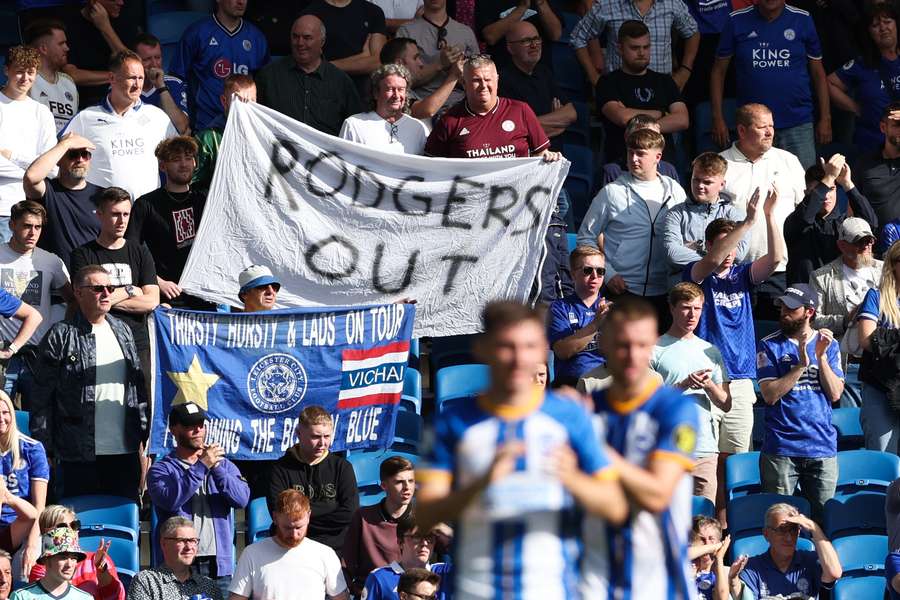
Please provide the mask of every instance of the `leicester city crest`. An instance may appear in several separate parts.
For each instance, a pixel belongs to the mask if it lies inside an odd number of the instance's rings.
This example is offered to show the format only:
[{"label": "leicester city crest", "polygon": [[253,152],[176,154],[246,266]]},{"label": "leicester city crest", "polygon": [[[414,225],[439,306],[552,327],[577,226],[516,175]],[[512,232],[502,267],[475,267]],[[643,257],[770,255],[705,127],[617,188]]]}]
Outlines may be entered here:
[{"label": "leicester city crest", "polygon": [[249,372],[247,380],[248,395],[252,405],[264,412],[271,413],[279,413],[292,409],[301,402],[307,389],[308,381],[306,372],[300,361],[290,355],[282,353],[273,353],[262,358],[253,365]]}]

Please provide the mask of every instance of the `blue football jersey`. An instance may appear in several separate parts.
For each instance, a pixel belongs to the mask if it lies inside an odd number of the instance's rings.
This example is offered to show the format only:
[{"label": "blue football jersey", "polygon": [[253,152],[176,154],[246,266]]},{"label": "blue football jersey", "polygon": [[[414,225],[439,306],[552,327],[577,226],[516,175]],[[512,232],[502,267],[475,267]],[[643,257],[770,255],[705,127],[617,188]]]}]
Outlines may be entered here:
[{"label": "blue football jersey", "polygon": [[574,500],[558,480],[548,475],[546,463],[548,453],[564,443],[571,446],[583,471],[600,477],[615,476],[593,430],[587,413],[573,401],[537,389],[529,407],[491,406],[482,399],[468,399],[448,408],[435,423],[436,437],[427,468],[418,470],[417,476],[424,480],[437,477],[451,478],[454,486],[465,486],[485,473],[490,466],[498,446],[510,441],[523,441],[527,452],[517,460],[514,472],[488,486],[461,514],[456,531],[454,597],[472,599],[570,600],[577,597],[578,521]]},{"label": "blue football jersey", "polygon": [[193,130],[198,131],[208,128],[215,117],[223,112],[220,98],[224,88],[224,79],[233,73],[252,74],[269,62],[269,54],[267,42],[262,32],[244,19],[233,33],[219,23],[214,14],[191,25],[185,30],[169,67],[170,73],[188,84]]},{"label": "blue football jersey", "polygon": [[623,527],[613,527],[591,516],[585,517],[582,598],[626,598],[630,600],[657,600],[661,598],[696,599],[697,591],[687,554],[688,538],[692,520],[692,482],[693,454],[697,438],[698,416],[693,400],[677,390],[651,381],[638,397],[625,400],[611,399],[605,390],[594,393],[596,435],[628,461],[645,469],[652,460],[672,460],[683,466],[685,472],[674,493],[669,507],[657,515],[633,505],[628,519]]},{"label": "blue football jersey", "polygon": [[[187,85],[183,80],[173,76],[165,75],[164,81],[175,103],[185,114],[190,115]],[[147,92],[141,91],[141,100],[145,103],[161,108],[161,90],[157,87]]]}]

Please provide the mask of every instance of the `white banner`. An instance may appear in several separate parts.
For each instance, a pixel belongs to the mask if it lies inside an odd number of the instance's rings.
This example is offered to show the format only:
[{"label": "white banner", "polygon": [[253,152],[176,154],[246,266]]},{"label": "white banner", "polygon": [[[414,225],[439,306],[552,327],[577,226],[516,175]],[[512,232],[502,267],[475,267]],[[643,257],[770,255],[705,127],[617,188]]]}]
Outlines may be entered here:
[{"label": "white banner", "polygon": [[568,170],[569,162],[544,163],[541,159],[441,159],[389,154],[324,134],[261,105],[233,102],[219,153],[217,166],[197,236],[180,282],[182,289],[210,301],[239,306],[237,274],[251,264],[267,265],[282,282],[278,307],[335,306],[390,303],[408,297],[418,301],[415,336],[439,336],[478,332],[481,309],[486,302],[500,298],[527,300],[543,253],[543,240],[555,202]]}]

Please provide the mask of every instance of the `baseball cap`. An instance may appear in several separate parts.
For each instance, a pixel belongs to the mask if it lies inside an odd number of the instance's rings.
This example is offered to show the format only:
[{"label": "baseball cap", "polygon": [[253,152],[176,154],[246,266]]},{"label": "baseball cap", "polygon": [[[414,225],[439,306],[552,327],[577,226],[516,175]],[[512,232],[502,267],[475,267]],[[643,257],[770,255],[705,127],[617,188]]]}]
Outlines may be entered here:
[{"label": "baseball cap", "polygon": [[169,425],[195,426],[204,423],[207,418],[207,413],[198,404],[191,402],[177,404],[172,407],[169,416]]},{"label": "baseball cap", "polygon": [[239,295],[251,289],[269,284],[273,284],[279,288],[281,284],[268,267],[261,265],[251,265],[242,271],[239,275],[239,287],[240,285]]},{"label": "baseball cap", "polygon": [[814,291],[806,284],[793,284],[787,288],[784,294],[777,299],[777,302],[786,306],[791,309],[795,309],[802,306],[812,308],[816,306],[816,301],[817,297]]},{"label": "baseball cap", "polygon": [[848,217],[843,222],[840,229],[839,239],[851,243],[855,243],[863,239],[875,237],[868,222],[863,219],[856,217]]}]

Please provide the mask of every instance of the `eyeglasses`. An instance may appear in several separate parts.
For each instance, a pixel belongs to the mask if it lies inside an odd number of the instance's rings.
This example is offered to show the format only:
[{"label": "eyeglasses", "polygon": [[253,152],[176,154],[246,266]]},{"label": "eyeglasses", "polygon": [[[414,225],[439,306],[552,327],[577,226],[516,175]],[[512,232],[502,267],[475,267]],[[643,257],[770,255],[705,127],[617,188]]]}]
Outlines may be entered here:
[{"label": "eyeglasses", "polygon": [[527,46],[538,46],[542,45],[542,38],[538,36],[533,37],[520,39],[521,40],[512,40],[508,43],[515,44],[519,44],[524,47]]},{"label": "eyeglasses", "polygon": [[80,158],[86,159],[88,160],[92,158],[92,154],[89,150],[83,149],[74,149],[67,151],[65,156],[70,160],[76,160]]},{"label": "eyeglasses", "polygon": [[191,538],[171,537],[167,537],[163,539],[175,541],[177,545],[178,544],[182,545],[195,546],[199,544],[199,538]]},{"label": "eyeglasses", "polygon": [[255,287],[251,289],[260,290],[265,290],[271,288],[272,291],[277,293],[280,289],[280,284],[271,283]]},{"label": "eyeglasses", "polygon": [[785,523],[776,528],[770,527],[767,528],[770,530],[781,535],[794,535],[799,533],[799,525],[791,523]]},{"label": "eyeglasses", "polygon": [[91,290],[94,294],[103,294],[104,291],[109,294],[111,294],[116,290],[115,286],[109,285],[83,285],[78,287],[81,289],[87,289]]},{"label": "eyeglasses", "polygon": [[596,275],[597,277],[601,277],[605,276],[606,272],[605,267],[598,267],[584,266],[581,271],[584,276],[588,277],[592,275]]},{"label": "eyeglasses", "polygon": [[395,141],[399,141],[398,134],[398,126],[394,123],[389,123],[390,129],[390,138],[389,143],[394,143]]},{"label": "eyeglasses", "polygon": [[437,31],[437,41],[436,46],[438,50],[443,49],[447,44],[446,40],[448,32],[446,27],[439,27]]},{"label": "eyeglasses", "polygon": [[81,529],[81,520],[76,519],[68,523],[62,522],[55,525],[54,528],[58,528],[65,527],[77,532]]}]

